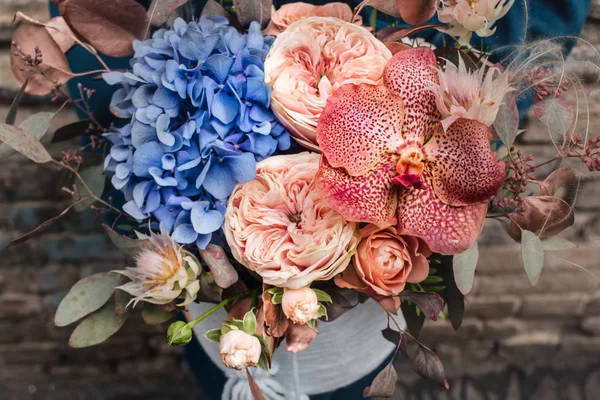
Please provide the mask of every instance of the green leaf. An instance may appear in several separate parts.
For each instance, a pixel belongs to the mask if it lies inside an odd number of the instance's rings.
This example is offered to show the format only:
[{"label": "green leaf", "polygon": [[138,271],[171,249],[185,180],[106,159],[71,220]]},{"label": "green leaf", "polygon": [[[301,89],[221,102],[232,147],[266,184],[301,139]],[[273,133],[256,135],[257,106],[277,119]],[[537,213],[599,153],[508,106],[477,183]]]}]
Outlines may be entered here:
[{"label": "green leaf", "polygon": [[54,133],[51,143],[57,143],[71,140],[80,136],[88,132],[91,126],[91,121],[88,119],[74,122],[63,126],[57,129]]},{"label": "green leaf", "polygon": [[80,348],[92,346],[103,342],[116,333],[123,325],[126,319],[125,316],[119,316],[115,311],[111,301],[97,311],[85,318],[75,329],[71,335],[69,341],[69,345],[74,348]]},{"label": "green leaf", "polygon": [[327,310],[324,305],[320,304],[319,303],[319,307],[316,313],[314,318],[317,319],[322,317],[325,316],[326,321],[328,318],[327,314]]},{"label": "green leaf", "polygon": [[223,324],[221,328],[221,335],[223,335],[227,333],[232,330],[233,330],[231,326],[228,324]]},{"label": "green leaf", "polygon": [[[79,173],[82,179],[89,189],[89,191],[81,181],[77,178],[75,183],[77,192],[84,197],[89,196],[90,192],[99,198],[101,196],[105,186],[105,176],[103,173],[103,165],[95,165],[82,169]],[[91,198],[78,204],[74,209],[78,212],[82,212],[89,208],[96,200]]]},{"label": "green leaf", "polygon": [[269,369],[267,357],[264,355],[262,353],[257,364],[258,367],[267,372],[269,372]]},{"label": "green leaf", "polygon": [[274,295],[278,293],[283,293],[283,289],[278,287],[272,287],[268,289],[267,288],[266,292],[272,295]]},{"label": "green leaf", "polygon": [[445,280],[442,277],[433,275],[429,275],[425,280],[420,283],[422,284],[426,284],[441,283]]},{"label": "green leaf", "polygon": [[455,281],[457,286],[463,295],[467,295],[472,290],[474,278],[474,275],[478,260],[478,247],[477,242],[474,242],[468,249],[461,253],[455,255],[453,259],[453,268]]},{"label": "green leaf", "polygon": [[458,330],[462,323],[464,315],[464,296],[458,288],[454,279],[454,274],[450,266],[453,257],[445,256],[440,260],[443,265],[449,265],[444,274],[446,286],[445,295],[450,320],[454,329]]},{"label": "green leaf", "polygon": [[[53,160],[51,156],[40,142],[36,138],[26,131],[20,128],[5,124],[0,124],[0,141],[3,142],[0,151],[5,152],[5,146],[8,146],[35,162],[40,164],[49,162]],[[1,153],[0,156],[4,157]]]},{"label": "green leaf", "polygon": [[316,293],[318,302],[321,302],[332,303],[333,301],[330,295],[323,291],[318,289],[311,289]]},{"label": "green leaf", "polygon": [[222,335],[222,333],[221,329],[213,329],[204,333],[204,337],[211,341],[220,342],[220,339]]},{"label": "green leaf", "polygon": [[416,338],[418,338],[419,335],[425,320],[425,316],[422,312],[417,316],[417,307],[413,304],[408,304],[408,302],[403,302],[401,305],[402,312],[405,318],[407,325],[407,329],[410,334]]},{"label": "green leaf", "polygon": [[166,311],[158,305],[153,304],[149,303],[145,303],[142,312],[142,317],[145,323],[149,325],[158,325],[168,321],[175,316],[176,312],[170,312]]},{"label": "green leaf", "polygon": [[254,309],[249,310],[244,316],[243,323],[243,328],[244,332],[249,333],[247,334],[253,335],[256,329],[256,324],[257,324],[255,315],[254,314]]},{"label": "green leaf", "polygon": [[[99,309],[109,300],[120,281],[120,275],[113,272],[105,272],[92,275],[82,279],[76,283],[62,300],[57,310],[54,321],[55,325],[59,327],[66,326],[74,322]],[[114,310],[112,303],[110,307]]]},{"label": "green leaf", "polygon": [[281,292],[274,294],[271,300],[272,304],[277,305],[277,304],[281,304],[283,295],[283,293]]},{"label": "green leaf", "polygon": [[141,250],[148,248],[149,244],[148,240],[136,239],[121,235],[116,232],[106,224],[102,224],[102,228],[103,227],[112,243],[126,256],[132,258],[136,256]]},{"label": "green leaf", "polygon": [[543,251],[556,251],[567,250],[572,249],[577,247],[577,245],[567,240],[561,238],[555,237],[549,237],[551,238],[541,239]]},{"label": "green leaf", "polygon": [[523,230],[521,239],[522,251],[522,258],[525,270],[531,285],[536,286],[539,281],[544,262],[544,251],[542,242],[536,234],[530,231]]},{"label": "green leaf", "polygon": [[23,96],[25,93],[29,80],[31,76],[28,76],[25,80],[16,96],[15,97],[12,103],[9,111],[6,117],[5,123],[10,125],[14,125],[16,118],[18,109]]},{"label": "green leaf", "polygon": [[446,286],[444,285],[440,285],[438,286],[428,286],[427,289],[428,291],[435,292],[440,292],[446,289]]}]

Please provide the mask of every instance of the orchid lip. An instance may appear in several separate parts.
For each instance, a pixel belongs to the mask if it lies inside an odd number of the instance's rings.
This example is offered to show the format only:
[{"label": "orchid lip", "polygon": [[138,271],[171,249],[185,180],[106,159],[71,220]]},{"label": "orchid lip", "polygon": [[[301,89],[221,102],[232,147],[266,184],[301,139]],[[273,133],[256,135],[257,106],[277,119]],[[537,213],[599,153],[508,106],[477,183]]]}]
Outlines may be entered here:
[{"label": "orchid lip", "polygon": [[413,187],[418,189],[421,185],[420,178],[425,168],[425,165],[423,161],[425,159],[425,155],[420,145],[416,144],[410,144],[400,151],[400,158],[396,165],[396,171],[399,175],[392,179],[392,182],[397,185],[409,188]]}]

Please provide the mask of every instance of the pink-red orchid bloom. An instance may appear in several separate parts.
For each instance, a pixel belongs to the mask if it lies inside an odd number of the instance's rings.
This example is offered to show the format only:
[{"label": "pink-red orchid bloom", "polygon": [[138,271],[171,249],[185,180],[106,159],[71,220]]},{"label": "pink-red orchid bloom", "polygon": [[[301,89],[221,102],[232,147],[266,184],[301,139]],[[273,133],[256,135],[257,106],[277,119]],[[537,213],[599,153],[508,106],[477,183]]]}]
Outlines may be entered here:
[{"label": "pink-red orchid bloom", "polygon": [[387,64],[384,73],[384,85],[350,84],[342,86],[330,97],[318,123],[317,140],[323,155],[316,182],[326,204],[340,212],[347,220],[358,222],[369,222],[383,227],[397,224],[398,233],[422,238],[435,253],[454,254],[464,251],[475,241],[482,228],[489,200],[497,194],[504,182],[505,166],[490,149],[491,132],[489,127],[477,121],[462,118],[453,123],[444,131],[431,87],[439,83],[435,54],[429,48],[415,48],[398,52]]}]

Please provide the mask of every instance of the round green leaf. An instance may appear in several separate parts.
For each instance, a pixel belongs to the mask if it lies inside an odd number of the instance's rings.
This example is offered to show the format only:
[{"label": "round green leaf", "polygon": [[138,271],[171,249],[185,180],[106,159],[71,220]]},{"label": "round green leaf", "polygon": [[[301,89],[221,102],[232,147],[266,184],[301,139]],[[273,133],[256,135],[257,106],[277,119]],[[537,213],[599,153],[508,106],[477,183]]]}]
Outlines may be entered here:
[{"label": "round green leaf", "polygon": [[126,319],[125,316],[116,314],[112,302],[110,302],[100,309],[87,317],[77,326],[71,335],[69,341],[69,345],[74,348],[80,348],[92,346],[103,342],[116,333],[123,325]]},{"label": "round green leaf", "polygon": [[174,317],[176,313],[165,311],[164,309],[157,305],[149,303],[145,303],[142,311],[142,315],[143,319],[147,324],[152,325],[158,325],[168,321]]},{"label": "round green leaf", "polygon": [[[112,272],[105,272],[92,275],[81,280],[74,285],[60,303],[56,313],[54,321],[55,325],[59,327],[66,326],[101,308],[109,299],[112,295],[116,286],[118,286],[120,279],[120,275]],[[110,307],[114,310],[112,303]]]}]

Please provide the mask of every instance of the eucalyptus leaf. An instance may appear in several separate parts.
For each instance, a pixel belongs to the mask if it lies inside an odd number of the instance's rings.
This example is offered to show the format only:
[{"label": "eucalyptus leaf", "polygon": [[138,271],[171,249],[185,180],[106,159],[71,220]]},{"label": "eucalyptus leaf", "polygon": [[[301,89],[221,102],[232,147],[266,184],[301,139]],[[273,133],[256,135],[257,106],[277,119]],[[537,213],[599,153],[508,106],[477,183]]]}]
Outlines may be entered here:
[{"label": "eucalyptus leaf", "polygon": [[8,112],[6,116],[5,123],[10,125],[14,125],[16,118],[19,106],[24,94],[25,94],[26,89],[29,82],[29,77],[27,77],[23,83],[19,91],[15,97]]},{"label": "eucalyptus leaf", "polygon": [[371,384],[371,385],[364,389],[363,395],[365,398],[370,397],[390,397],[394,394],[398,377],[397,373],[392,362],[390,362],[374,379]]},{"label": "eucalyptus leaf", "polygon": [[[120,275],[112,272],[103,272],[86,277],[76,283],[62,300],[57,309],[54,321],[55,325],[59,327],[66,326],[101,308],[111,297],[116,287],[120,281]],[[111,308],[114,313],[114,305],[111,303]]]},{"label": "eucalyptus leaf", "polygon": [[152,26],[158,27],[167,22],[169,18],[173,15],[177,8],[187,3],[190,0],[153,0],[149,8],[147,14],[149,19]]},{"label": "eucalyptus leaf", "polygon": [[[47,132],[50,126],[50,122],[54,114],[50,112],[41,112],[28,116],[19,126],[19,128],[28,133],[37,140],[41,140],[42,138]],[[17,154],[15,150],[8,146],[5,145],[0,147],[0,158],[8,157]]]},{"label": "eucalyptus leaf", "polygon": [[473,288],[474,275],[478,260],[479,253],[478,252],[478,245],[475,241],[468,249],[461,253],[455,255],[453,259],[453,266],[454,278],[457,286],[463,295],[467,295]]},{"label": "eucalyptus leaf", "polygon": [[[100,198],[104,190],[106,178],[103,172],[103,165],[95,165],[82,169],[79,173],[83,182],[77,178],[75,183],[77,192],[83,196],[83,197],[90,196],[90,193]],[[75,206],[75,210],[78,212],[82,212],[89,208],[97,200],[91,198],[82,202]],[[85,185],[82,183],[85,182]],[[84,186],[87,185],[87,188]]]},{"label": "eucalyptus leaf", "polygon": [[444,256],[440,261],[443,265],[448,265],[445,272],[444,277],[445,277],[444,281],[446,285],[445,294],[445,298],[448,308],[449,318],[454,329],[458,330],[461,326],[464,315],[465,306],[464,305],[464,296],[458,288],[456,284],[453,271],[449,266],[452,261],[453,257],[448,256]]},{"label": "eucalyptus leaf", "polygon": [[[119,289],[120,290],[115,290],[114,294],[115,304],[115,312],[119,315],[125,315],[128,311],[127,305],[132,297],[129,293]],[[122,280],[127,279],[124,277],[122,277]]]},{"label": "eucalyptus leaf", "polygon": [[543,251],[556,251],[567,250],[572,249],[577,247],[577,245],[565,239],[557,237],[550,237],[542,240],[541,239]]},{"label": "eucalyptus leaf", "polygon": [[499,106],[496,118],[492,126],[495,132],[503,143],[509,148],[513,145],[515,139],[520,132],[519,129],[519,114],[514,95],[511,91],[510,93],[506,94],[500,106]]},{"label": "eucalyptus leaf", "polygon": [[271,17],[271,11],[273,4],[273,0],[233,0],[234,9],[238,20],[243,27],[248,27],[252,21],[257,21],[264,28],[268,23]]},{"label": "eucalyptus leaf", "polygon": [[74,348],[82,348],[92,346],[103,342],[116,333],[123,325],[126,319],[124,315],[118,315],[115,311],[112,302],[104,305],[101,309],[86,317],[75,329],[71,335],[69,341],[69,345]]},{"label": "eucalyptus leaf", "polygon": [[74,122],[63,126],[59,128],[55,131],[51,141],[53,143],[57,143],[67,141],[81,136],[90,130],[92,126],[91,120],[87,119]]},{"label": "eucalyptus leaf", "polygon": [[149,325],[158,325],[166,322],[175,317],[177,311],[173,312],[166,311],[158,305],[153,304],[149,303],[145,303],[142,312],[142,317],[145,323]]},{"label": "eucalyptus leaf", "polygon": [[108,236],[111,241],[122,253],[128,257],[132,258],[136,256],[140,251],[149,247],[149,241],[141,239],[135,239],[119,234],[107,225],[103,224],[102,226],[107,233]]},{"label": "eucalyptus leaf", "polygon": [[521,236],[522,254],[522,258],[525,270],[531,285],[536,286],[539,281],[544,262],[544,250],[542,241],[536,234],[530,231],[524,230]]},{"label": "eucalyptus leaf", "polygon": [[0,151],[3,151],[5,146],[8,146],[35,162],[40,164],[49,162],[53,160],[49,153],[40,142],[36,138],[26,131],[20,128],[5,124],[0,124],[0,141],[3,142]]}]

